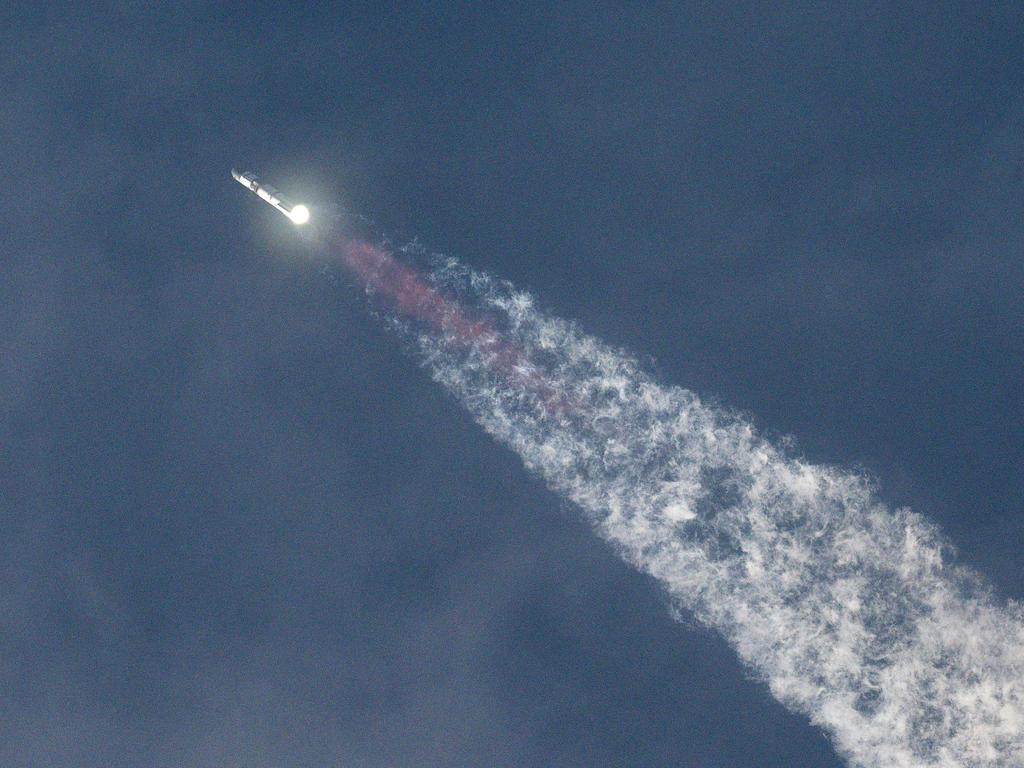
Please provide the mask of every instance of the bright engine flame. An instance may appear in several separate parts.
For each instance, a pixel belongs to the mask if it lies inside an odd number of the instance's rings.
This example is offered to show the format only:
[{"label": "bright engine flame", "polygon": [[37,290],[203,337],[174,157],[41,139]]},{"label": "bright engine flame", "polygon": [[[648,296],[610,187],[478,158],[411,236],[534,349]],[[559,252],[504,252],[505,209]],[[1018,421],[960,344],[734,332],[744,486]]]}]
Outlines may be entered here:
[{"label": "bright engine flame", "polygon": [[310,215],[309,209],[305,206],[300,204],[295,206],[291,211],[289,215],[293,222],[300,225],[308,222]]}]

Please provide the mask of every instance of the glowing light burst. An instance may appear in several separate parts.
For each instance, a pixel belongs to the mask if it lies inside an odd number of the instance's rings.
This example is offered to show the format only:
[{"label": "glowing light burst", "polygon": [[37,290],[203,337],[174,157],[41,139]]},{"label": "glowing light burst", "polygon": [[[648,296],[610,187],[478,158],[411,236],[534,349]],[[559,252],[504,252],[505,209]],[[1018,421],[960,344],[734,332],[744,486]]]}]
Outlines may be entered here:
[{"label": "glowing light burst", "polygon": [[301,225],[307,223],[310,218],[310,210],[304,205],[299,204],[293,207],[288,215],[295,224]]}]

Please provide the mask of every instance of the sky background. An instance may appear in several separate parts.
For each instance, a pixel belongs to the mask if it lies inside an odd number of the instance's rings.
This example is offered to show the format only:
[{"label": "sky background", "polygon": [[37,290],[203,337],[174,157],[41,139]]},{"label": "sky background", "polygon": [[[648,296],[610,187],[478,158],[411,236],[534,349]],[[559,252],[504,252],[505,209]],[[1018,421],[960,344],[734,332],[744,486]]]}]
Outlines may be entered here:
[{"label": "sky background", "polygon": [[533,290],[546,308],[649,361],[658,378],[748,412],[767,434],[792,437],[802,456],[874,474],[885,500],[929,515],[1002,598],[1024,598],[1024,394],[1019,384],[1024,356],[1024,11],[1019,3],[679,3],[624,5],[173,3],[5,4],[0,12],[0,168],[3,172],[0,307],[0,756],[3,766],[815,766],[840,766],[824,735],[771,699],[714,633],[672,618],[656,583],[632,571],[507,450],[492,443],[371,317],[357,288],[324,280],[287,220],[237,187],[229,168],[256,169],[293,199],[370,213],[383,227]]}]

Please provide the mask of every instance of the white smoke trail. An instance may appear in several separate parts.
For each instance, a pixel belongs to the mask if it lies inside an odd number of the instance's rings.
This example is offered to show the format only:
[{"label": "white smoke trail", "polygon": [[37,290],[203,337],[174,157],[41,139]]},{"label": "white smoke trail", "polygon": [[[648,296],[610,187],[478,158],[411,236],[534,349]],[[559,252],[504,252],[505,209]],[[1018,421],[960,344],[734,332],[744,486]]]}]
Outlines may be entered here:
[{"label": "white smoke trail", "polygon": [[759,436],[745,420],[682,389],[658,385],[628,356],[539,311],[529,296],[447,260],[432,271],[432,281],[497,318],[502,336],[536,367],[548,390],[573,407],[550,409],[549,399],[492,363],[493,343],[458,344],[431,330],[416,337],[431,373],[463,403],[486,430],[521,456],[526,466],[584,510],[598,532],[630,563],[660,580],[676,606],[722,633],[777,699],[830,733],[837,750],[853,765],[875,768],[1024,766],[1024,614],[1019,604],[997,602],[976,574],[951,562],[950,548],[932,524],[906,509],[887,509],[865,477],[803,462]]}]

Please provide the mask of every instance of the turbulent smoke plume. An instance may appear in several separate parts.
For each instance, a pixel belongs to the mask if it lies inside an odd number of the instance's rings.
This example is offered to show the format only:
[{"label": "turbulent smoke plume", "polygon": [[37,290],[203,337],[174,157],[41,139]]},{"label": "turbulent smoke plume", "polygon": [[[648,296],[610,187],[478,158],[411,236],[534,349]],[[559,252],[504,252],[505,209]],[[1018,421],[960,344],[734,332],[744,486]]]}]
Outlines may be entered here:
[{"label": "turbulent smoke plume", "polygon": [[744,418],[705,402],[688,390],[656,384],[631,357],[540,311],[528,295],[446,259],[422,274],[402,266],[397,289],[390,256],[376,248],[346,255],[349,266],[377,293],[415,343],[432,375],[468,409],[483,428],[514,451],[557,492],[572,500],[623,558],[662,583],[676,608],[721,632],[776,699],[824,729],[851,765],[877,767],[1024,767],[1024,614],[1019,604],[997,601],[975,573],[952,562],[949,546],[931,523],[908,510],[887,508],[865,477],[835,468],[808,464],[760,436]]}]

